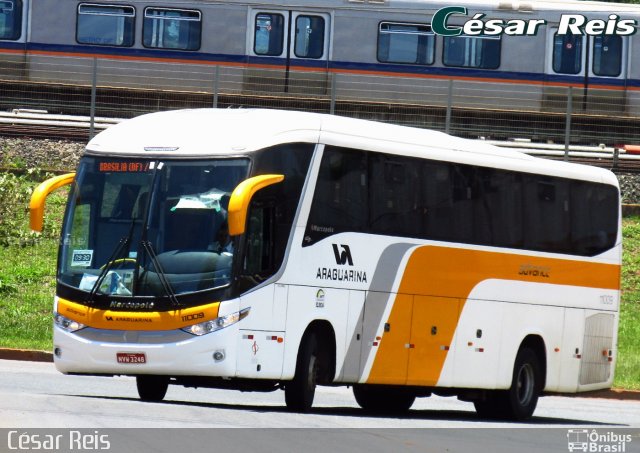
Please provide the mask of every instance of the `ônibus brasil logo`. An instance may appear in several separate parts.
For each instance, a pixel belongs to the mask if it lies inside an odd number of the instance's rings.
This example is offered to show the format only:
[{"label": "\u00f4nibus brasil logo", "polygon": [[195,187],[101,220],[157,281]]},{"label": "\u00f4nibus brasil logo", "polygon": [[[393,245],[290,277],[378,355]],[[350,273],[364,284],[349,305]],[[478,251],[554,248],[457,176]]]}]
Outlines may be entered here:
[{"label": "\u00f4nibus brasil logo", "polygon": [[587,453],[625,453],[627,450],[627,444],[631,443],[632,439],[632,434],[619,433],[610,431],[601,434],[594,429],[569,429],[567,433],[568,448],[569,452],[574,452],[579,451]]},{"label": "\u00f4nibus brasil logo", "polygon": [[[453,25],[452,19],[461,16],[468,16],[468,9],[463,6],[452,6],[439,9],[433,16],[431,24],[433,33],[444,36],[453,37],[462,35],[469,36],[498,36],[503,34],[517,36],[535,36],[541,27],[549,25],[546,19],[489,19],[485,13],[476,13],[461,26]],[[608,15],[606,19],[590,19],[582,14],[562,14],[559,18],[557,35],[586,35],[593,36],[610,35],[628,36],[637,33],[638,22],[633,19],[623,19],[617,14],[613,13]]]}]

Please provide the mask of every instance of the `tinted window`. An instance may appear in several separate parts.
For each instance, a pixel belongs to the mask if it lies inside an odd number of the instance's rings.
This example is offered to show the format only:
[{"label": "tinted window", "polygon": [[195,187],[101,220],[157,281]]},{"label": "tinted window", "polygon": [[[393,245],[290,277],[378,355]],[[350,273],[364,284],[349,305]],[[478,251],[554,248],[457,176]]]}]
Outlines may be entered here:
[{"label": "tinted window", "polygon": [[324,237],[344,231],[366,231],[368,198],[367,193],[368,188],[367,179],[367,156],[365,152],[332,147],[326,147],[324,153],[316,185],[306,236],[307,242],[314,242]]},{"label": "tinted window", "polygon": [[324,53],[324,44],[325,22],[324,18],[319,16],[311,16],[301,15],[296,18],[295,43],[294,52],[296,57],[301,58],[313,58],[315,59],[322,58]]},{"label": "tinted window", "polygon": [[524,223],[525,227],[524,242],[524,247],[528,249],[555,252],[564,252],[570,250],[570,237],[569,184],[568,180],[532,175],[525,175],[524,180],[524,203],[525,208]]},{"label": "tinted window", "polygon": [[622,57],[622,37],[617,35],[594,36],[593,63],[593,74],[600,76],[618,77],[621,73]]},{"label": "tinted window", "polygon": [[0,39],[5,40],[16,40],[20,38],[22,26],[22,0],[7,0],[5,1],[0,1]]},{"label": "tinted window", "polygon": [[571,189],[571,218],[572,248],[578,255],[595,255],[611,247],[617,239],[617,217],[619,206],[618,194],[615,188],[607,185],[582,182],[573,182]]},{"label": "tinted window", "polygon": [[309,245],[331,235],[346,231],[361,232],[472,244],[591,256],[601,253],[613,247],[617,238],[619,200],[617,188],[606,185],[467,165],[327,147],[321,165],[306,232],[304,245]]},{"label": "tinted window", "polygon": [[466,67],[486,69],[497,69],[500,65],[501,39],[497,37],[480,37],[459,36],[455,37],[444,37],[443,63],[448,66]]},{"label": "tinted window", "polygon": [[374,233],[415,237],[421,235],[421,213],[419,209],[419,167],[411,159],[394,156],[388,156],[380,154],[372,154],[369,161],[370,181],[376,182],[369,185],[369,230]]},{"label": "tinted window", "polygon": [[283,49],[284,25],[284,18],[281,14],[261,13],[255,16],[254,52],[258,55],[277,56],[282,55]]},{"label": "tinted window", "polygon": [[583,37],[571,34],[563,35],[556,34],[554,38],[553,57],[553,68],[554,72],[564,74],[577,74],[581,72],[582,66],[582,49]]},{"label": "tinted window", "polygon": [[132,46],[134,41],[134,33],[135,11],[133,7],[129,6],[110,6],[90,4],[80,4],[78,8],[77,27],[77,41],[83,44],[87,44],[111,46]]},{"label": "tinted window", "polygon": [[409,24],[399,24],[386,22],[382,22],[379,27],[378,44],[378,60],[382,62],[416,64],[432,64],[434,61],[435,37],[429,25]]},{"label": "tinted window", "polygon": [[200,47],[201,31],[201,12],[193,10],[179,10],[155,8],[146,8],[143,28],[143,43],[145,47],[187,50],[198,50]]}]

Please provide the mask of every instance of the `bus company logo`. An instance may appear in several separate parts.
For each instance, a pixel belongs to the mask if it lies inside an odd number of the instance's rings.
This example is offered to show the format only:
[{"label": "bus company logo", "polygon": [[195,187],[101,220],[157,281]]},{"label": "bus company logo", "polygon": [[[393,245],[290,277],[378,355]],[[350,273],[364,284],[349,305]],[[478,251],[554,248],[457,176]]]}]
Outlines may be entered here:
[{"label": "bus company logo", "polygon": [[587,453],[625,453],[627,450],[627,444],[631,443],[632,439],[632,434],[621,434],[614,432],[599,433],[594,429],[590,431],[587,429],[568,429],[567,436],[568,447],[569,452],[580,451]]},{"label": "bus company logo", "polygon": [[142,323],[151,323],[154,321],[150,318],[134,317],[131,318],[127,317],[121,317],[107,316],[106,315],[105,320],[109,322],[119,322]]},{"label": "bus company logo", "polygon": [[[348,263],[349,266],[353,266],[353,261],[349,246],[343,244],[337,245],[339,244],[332,244],[336,262],[337,265],[344,265]],[[343,249],[340,251],[339,246]]]}]

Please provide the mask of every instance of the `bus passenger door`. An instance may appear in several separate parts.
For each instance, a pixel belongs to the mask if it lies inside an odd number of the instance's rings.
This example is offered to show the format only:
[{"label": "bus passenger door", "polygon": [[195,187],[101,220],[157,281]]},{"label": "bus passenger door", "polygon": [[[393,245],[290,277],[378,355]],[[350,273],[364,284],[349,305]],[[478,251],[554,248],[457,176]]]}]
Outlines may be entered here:
[{"label": "bus passenger door", "polygon": [[251,11],[249,18],[247,41],[248,66],[243,83],[243,90],[248,94],[271,93],[292,93],[308,95],[326,95],[328,88],[328,66],[330,47],[331,15],[326,13],[279,10],[256,9]]},{"label": "bus passenger door", "polygon": [[365,303],[362,350],[362,359],[365,366],[364,370],[371,368],[365,383],[380,384],[402,385],[406,383],[407,377],[407,368],[409,363],[411,318],[413,295],[376,292],[368,292]]},{"label": "bus passenger door", "polygon": [[345,357],[343,363],[342,369],[338,377],[339,381],[344,382],[354,383],[359,381],[362,375],[364,365],[361,359],[363,338],[362,339],[364,316],[365,292],[361,291],[349,290],[349,298],[345,340]]},{"label": "bus passenger door", "polygon": [[460,300],[456,298],[421,296],[415,295],[414,300],[411,327],[410,352],[407,385],[418,385],[435,386],[441,377],[447,357],[450,352],[460,313]]}]

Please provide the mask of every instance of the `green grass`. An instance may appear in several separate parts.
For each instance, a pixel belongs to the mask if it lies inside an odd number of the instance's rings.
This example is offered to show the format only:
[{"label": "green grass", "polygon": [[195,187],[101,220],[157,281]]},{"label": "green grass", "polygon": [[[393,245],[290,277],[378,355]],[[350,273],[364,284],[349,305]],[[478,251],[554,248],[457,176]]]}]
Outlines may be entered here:
[{"label": "green grass", "polygon": [[28,213],[29,188],[33,188],[47,176],[34,175],[20,177],[11,181],[10,187],[13,191],[14,197],[3,199],[4,204],[3,215],[0,221],[0,230],[5,246],[0,245],[0,347],[52,350],[52,307],[55,288],[55,273],[59,231],[67,194],[67,189],[61,189],[53,193],[46,201],[44,233],[40,235],[29,234]]},{"label": "green grass", "polygon": [[640,217],[624,219],[623,226],[623,258],[622,281],[622,300],[618,339],[618,360],[614,386],[631,389],[640,389]]},{"label": "green grass", "polygon": [[[15,217],[10,224],[12,228],[20,228],[10,246],[0,246],[0,347],[52,350],[52,305],[55,289],[55,272],[59,230],[66,197],[66,190],[61,189],[50,196],[47,201],[45,217],[45,234],[36,240],[25,234],[28,230],[27,197],[18,201],[15,211]],[[623,221],[624,246],[622,278],[622,298],[618,345],[618,359],[614,386],[630,389],[640,389],[640,218],[630,218]],[[35,187],[34,178],[24,177],[19,181],[23,186]]]}]

